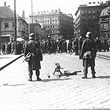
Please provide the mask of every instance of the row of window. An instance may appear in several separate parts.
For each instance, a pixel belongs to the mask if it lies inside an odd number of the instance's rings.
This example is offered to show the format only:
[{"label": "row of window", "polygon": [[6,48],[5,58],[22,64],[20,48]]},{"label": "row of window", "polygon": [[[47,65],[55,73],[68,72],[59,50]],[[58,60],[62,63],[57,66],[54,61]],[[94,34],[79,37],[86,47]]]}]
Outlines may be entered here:
[{"label": "row of window", "polygon": [[110,18],[101,18],[100,21],[107,21],[108,23],[109,19]]},{"label": "row of window", "polygon": [[52,30],[53,35],[55,33],[59,33],[59,30]]},{"label": "row of window", "polygon": [[50,29],[58,29],[60,27],[56,26],[48,26],[45,28]]},{"label": "row of window", "polygon": [[59,21],[48,21],[43,23],[45,24],[43,25],[55,24],[59,24]]},{"label": "row of window", "polygon": [[100,13],[100,11],[95,11],[93,10],[89,11],[91,10],[87,11],[81,11],[81,14],[90,13],[88,14],[92,13],[95,14],[96,13]]},{"label": "row of window", "polygon": [[45,17],[43,18],[36,18],[37,21],[43,21],[54,20],[58,20],[58,17]]},{"label": "row of window", "polygon": [[[13,22],[6,22],[2,24],[2,28],[5,29],[13,28],[14,30],[15,26],[15,23]],[[20,25],[20,28],[24,30],[27,30],[26,26],[27,27],[24,23],[24,25]],[[21,23],[20,22],[20,24],[21,24]]]},{"label": "row of window", "polygon": [[85,19],[95,19],[99,20],[99,16],[93,16],[95,15],[91,16],[93,15],[89,16],[83,16],[80,18]]},{"label": "row of window", "polygon": [[[10,25],[7,21],[5,24],[4,22],[3,28],[5,29],[9,28]],[[12,28],[16,27],[15,26],[13,22],[12,24]]]}]

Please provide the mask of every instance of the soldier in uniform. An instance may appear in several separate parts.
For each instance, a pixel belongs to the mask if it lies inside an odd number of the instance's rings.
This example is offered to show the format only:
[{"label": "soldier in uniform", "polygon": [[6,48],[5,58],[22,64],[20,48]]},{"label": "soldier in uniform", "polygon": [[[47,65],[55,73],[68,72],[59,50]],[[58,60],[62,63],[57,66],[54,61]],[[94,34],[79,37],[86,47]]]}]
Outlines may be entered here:
[{"label": "soldier in uniform", "polygon": [[37,78],[37,81],[41,81],[41,78],[39,77],[40,73],[41,66],[40,61],[44,60],[43,59],[42,53],[40,47],[39,43],[36,41],[35,40],[35,34],[33,33],[31,33],[29,39],[29,41],[28,41],[24,50],[24,57],[25,55],[25,58],[28,53],[32,53],[32,55],[29,62],[28,63],[29,77],[29,81],[32,81],[33,70],[35,70]]},{"label": "soldier in uniform", "polygon": [[84,77],[81,78],[87,78],[88,68],[89,67],[91,67],[92,77],[93,78],[97,77],[94,75],[96,74],[95,69],[95,59],[97,50],[96,47],[95,41],[92,37],[92,33],[91,32],[87,32],[86,37],[86,38],[83,42],[80,55],[80,59],[83,59],[84,73]]}]

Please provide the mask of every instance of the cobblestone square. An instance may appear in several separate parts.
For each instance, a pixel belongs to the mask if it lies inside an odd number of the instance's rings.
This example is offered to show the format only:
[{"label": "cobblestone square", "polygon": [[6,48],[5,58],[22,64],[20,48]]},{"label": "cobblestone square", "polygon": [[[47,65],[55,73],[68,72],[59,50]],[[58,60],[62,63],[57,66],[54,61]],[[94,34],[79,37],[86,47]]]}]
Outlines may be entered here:
[{"label": "cobblestone square", "polygon": [[[82,79],[83,74],[82,69],[83,71],[82,64],[82,60],[79,60],[79,57],[74,55],[74,54],[70,55],[65,53],[62,54],[47,54],[43,55],[44,59],[41,64],[42,68],[40,77],[42,78],[42,81],[36,81],[36,77],[34,73],[33,76],[33,81],[31,82],[28,81],[28,76],[27,63],[23,61],[23,57],[20,58],[1,71],[0,72],[0,108],[1,110],[5,109],[12,110],[20,110],[41,109],[110,109],[110,79],[110,75],[109,73],[110,69],[109,64],[110,62],[97,57],[96,60],[96,69],[97,75],[96,73],[97,78],[93,79],[91,78],[91,74],[90,69],[88,75],[88,79]],[[78,71],[82,71],[77,73],[77,75],[63,76],[59,78],[55,76],[52,75],[53,72],[55,67],[54,62],[59,62],[63,68],[63,70],[61,71],[68,70],[71,72]],[[48,78],[48,73],[50,76],[50,78]]]}]

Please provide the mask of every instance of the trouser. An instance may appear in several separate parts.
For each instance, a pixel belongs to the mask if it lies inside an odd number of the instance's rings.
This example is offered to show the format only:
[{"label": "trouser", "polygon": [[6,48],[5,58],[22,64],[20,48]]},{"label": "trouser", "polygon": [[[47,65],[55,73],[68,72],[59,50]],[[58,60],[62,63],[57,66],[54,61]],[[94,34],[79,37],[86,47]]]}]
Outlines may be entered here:
[{"label": "trouser", "polygon": [[91,72],[93,77],[94,77],[96,72],[95,71],[95,59],[93,58],[91,59],[84,59],[83,62],[84,70],[83,71],[85,76],[87,77],[88,69],[88,67],[91,67]]},{"label": "trouser", "polygon": [[[36,71],[35,69],[35,73],[37,77],[38,78],[39,78],[40,72],[38,68]],[[29,70],[29,78],[32,79],[33,71],[34,70]]]},{"label": "trouser", "polygon": [[[94,77],[96,72],[95,71],[95,66],[91,66],[92,77],[93,75]],[[84,70],[84,74],[87,78],[88,69],[88,66],[85,66],[83,72]]]}]

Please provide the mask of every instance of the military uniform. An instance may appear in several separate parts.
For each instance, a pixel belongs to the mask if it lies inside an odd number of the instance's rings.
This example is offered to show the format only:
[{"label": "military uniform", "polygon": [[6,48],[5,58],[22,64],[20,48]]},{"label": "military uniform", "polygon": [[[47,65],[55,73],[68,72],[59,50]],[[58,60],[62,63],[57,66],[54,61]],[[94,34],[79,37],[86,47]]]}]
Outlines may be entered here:
[{"label": "military uniform", "polygon": [[87,37],[83,42],[80,55],[80,60],[82,58],[83,59],[84,73],[84,77],[82,78],[87,78],[88,68],[89,67],[91,67],[92,75],[93,78],[95,78],[95,72],[96,74],[95,69],[95,60],[97,49],[96,51],[96,46],[95,41],[91,38],[91,34],[92,33],[88,32],[86,37]]},{"label": "military uniform", "polygon": [[32,38],[30,36],[30,40],[27,42],[24,52],[24,56],[26,56],[29,52],[33,54],[31,57],[30,61],[28,63],[29,77],[29,81],[32,81],[33,70],[37,71],[36,72],[37,80],[41,80],[39,77],[40,73],[39,69],[40,71],[41,67],[40,61],[44,60],[43,59],[42,53],[39,46],[39,43]]}]

